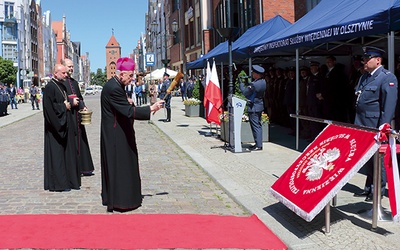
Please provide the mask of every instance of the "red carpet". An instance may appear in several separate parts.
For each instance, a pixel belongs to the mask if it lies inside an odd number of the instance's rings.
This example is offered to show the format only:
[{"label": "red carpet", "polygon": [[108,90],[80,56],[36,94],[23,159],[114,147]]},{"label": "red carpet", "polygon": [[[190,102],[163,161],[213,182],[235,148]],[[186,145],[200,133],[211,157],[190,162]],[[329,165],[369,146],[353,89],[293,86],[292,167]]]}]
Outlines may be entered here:
[{"label": "red carpet", "polygon": [[131,214],[127,215],[121,214],[99,215],[0,215],[0,248],[111,248],[115,249],[156,248],[240,248],[263,249],[287,249],[286,245],[265,226],[255,215],[248,217],[182,214],[178,215],[152,214]]}]

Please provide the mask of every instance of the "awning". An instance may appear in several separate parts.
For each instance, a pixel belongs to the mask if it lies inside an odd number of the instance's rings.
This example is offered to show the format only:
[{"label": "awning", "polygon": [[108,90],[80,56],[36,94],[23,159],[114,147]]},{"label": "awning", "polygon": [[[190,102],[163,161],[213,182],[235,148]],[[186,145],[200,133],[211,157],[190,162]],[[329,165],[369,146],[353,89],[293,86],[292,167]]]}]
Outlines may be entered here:
[{"label": "awning", "polygon": [[163,79],[164,72],[167,72],[170,76],[170,78],[174,78],[177,74],[178,72],[168,69],[162,68],[161,69],[157,69],[153,71],[149,74],[148,74],[144,77],[146,81],[147,80],[156,80]]},{"label": "awning", "polygon": [[400,30],[400,0],[396,0],[392,7],[390,11],[391,27],[390,26],[391,31],[396,31]]},{"label": "awning", "polygon": [[379,34],[386,34],[389,30],[389,12],[394,3],[394,0],[389,0],[385,1],[379,0],[339,0],[335,1],[329,0],[322,0],[319,4],[304,16],[292,25],[270,37],[266,39],[260,39],[251,44],[250,48],[252,56],[263,56],[270,55],[276,51],[281,52],[285,50],[303,47],[315,47],[316,45],[332,41],[336,41]]},{"label": "awning", "polygon": [[[248,50],[248,47],[253,41],[264,38],[265,39],[275,34],[285,28],[292,24],[291,23],[279,15],[278,15],[273,18],[250,28],[242,35],[238,39],[232,43],[232,57],[233,61],[238,62],[248,58],[251,51]],[[225,41],[214,48],[202,57],[192,62],[187,63],[187,69],[191,69],[202,68],[206,67],[207,60],[213,60],[218,64],[222,62],[223,63],[227,64],[229,59],[228,46],[228,41]]]}]

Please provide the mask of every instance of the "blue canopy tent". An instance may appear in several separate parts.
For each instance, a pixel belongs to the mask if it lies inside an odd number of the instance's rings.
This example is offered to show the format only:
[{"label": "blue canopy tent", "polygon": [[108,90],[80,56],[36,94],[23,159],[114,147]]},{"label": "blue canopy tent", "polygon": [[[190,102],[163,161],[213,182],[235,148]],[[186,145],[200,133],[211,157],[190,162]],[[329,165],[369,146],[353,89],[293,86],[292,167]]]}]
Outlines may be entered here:
[{"label": "blue canopy tent", "polygon": [[282,55],[288,52],[293,55],[296,48],[301,48],[305,50],[310,48],[314,48],[318,45],[329,42],[334,42],[328,46],[327,51],[338,45],[334,43],[338,41],[363,37],[379,34],[386,34],[389,30],[389,11],[393,4],[394,0],[388,0],[384,1],[378,0],[339,0],[335,1],[327,0],[322,0],[318,5],[295,23],[282,31],[266,39],[260,39],[252,43],[249,47],[252,56]]},{"label": "blue canopy tent", "polygon": [[[238,62],[248,58],[249,54],[247,47],[251,42],[257,39],[266,38],[287,27],[292,24],[290,22],[283,18],[279,15],[278,15],[273,18],[250,28],[242,35],[238,39],[232,43],[232,56],[234,61]],[[221,43],[202,57],[192,62],[187,63],[187,69],[191,69],[202,68],[206,67],[207,60],[212,58],[216,63],[228,63],[229,56],[228,51],[228,41],[224,41],[226,42]]]},{"label": "blue canopy tent", "polygon": [[[251,58],[261,58],[264,60],[269,57],[280,56],[289,56],[293,58],[295,55],[296,68],[299,68],[300,55],[317,55],[338,54],[349,55],[362,53],[361,46],[364,45],[388,46],[389,55],[393,55],[393,47],[384,42],[393,38],[387,34],[390,30],[390,10],[398,0],[338,0],[334,1],[330,0],[322,0],[317,6],[292,25],[266,39],[261,39],[254,41],[249,47]],[[296,110],[299,111],[299,72],[296,70]],[[299,138],[299,120],[296,118],[296,148],[298,148]],[[390,64],[394,64],[389,62],[389,69],[391,69]]]},{"label": "blue canopy tent", "polygon": [[390,26],[391,31],[396,31],[400,30],[400,0],[397,0],[393,5],[390,11],[390,17],[391,21]]},{"label": "blue canopy tent", "polygon": [[211,58],[212,58],[220,54],[222,54],[228,51],[228,41],[226,41],[224,42],[219,44],[211,50],[208,53],[197,59],[195,61],[189,62],[186,64],[186,68],[189,69],[205,68],[206,66],[206,61]]}]

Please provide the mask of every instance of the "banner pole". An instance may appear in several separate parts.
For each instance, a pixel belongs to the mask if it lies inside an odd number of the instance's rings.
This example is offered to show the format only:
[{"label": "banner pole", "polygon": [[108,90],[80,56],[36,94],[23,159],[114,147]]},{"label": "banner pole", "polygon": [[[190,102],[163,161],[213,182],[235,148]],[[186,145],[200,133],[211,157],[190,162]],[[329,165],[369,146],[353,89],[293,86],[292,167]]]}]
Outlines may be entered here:
[{"label": "banner pole", "polygon": [[364,130],[367,131],[374,132],[378,132],[381,131],[377,128],[369,127],[365,126],[357,125],[350,123],[341,122],[330,120],[319,118],[307,116],[302,115],[290,114],[290,117],[297,118],[310,121],[322,123],[329,124],[337,125],[347,127]]}]

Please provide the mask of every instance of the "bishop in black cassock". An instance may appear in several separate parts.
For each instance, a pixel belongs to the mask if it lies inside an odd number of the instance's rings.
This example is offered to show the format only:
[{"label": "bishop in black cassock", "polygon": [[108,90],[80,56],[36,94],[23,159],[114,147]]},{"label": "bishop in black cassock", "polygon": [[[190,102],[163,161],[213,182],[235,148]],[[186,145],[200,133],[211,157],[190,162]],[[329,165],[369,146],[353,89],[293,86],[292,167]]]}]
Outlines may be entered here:
[{"label": "bishop in black cassock", "polygon": [[141,180],[139,170],[138,150],[136,143],[134,127],[134,120],[145,120],[150,119],[150,113],[161,109],[163,101],[157,102],[151,106],[135,107],[132,100],[127,98],[125,90],[125,86],[132,81],[134,68],[134,61],[127,57],[118,59],[116,75],[109,80],[104,87],[101,94],[101,151],[102,203],[107,207],[107,212],[117,211],[124,212],[136,209],[142,205]]}]

